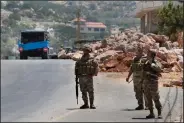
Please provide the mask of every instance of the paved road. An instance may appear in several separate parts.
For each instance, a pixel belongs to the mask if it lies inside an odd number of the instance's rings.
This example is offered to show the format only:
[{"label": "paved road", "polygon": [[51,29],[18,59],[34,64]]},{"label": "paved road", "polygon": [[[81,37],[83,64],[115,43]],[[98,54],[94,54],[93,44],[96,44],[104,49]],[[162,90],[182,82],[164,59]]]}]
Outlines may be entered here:
[{"label": "paved road", "polygon": [[[109,77],[108,78],[109,74],[100,73],[98,77],[95,77],[94,81],[95,91],[95,104],[98,108],[95,110],[79,110],[78,107],[83,103],[80,97],[79,101],[79,105],[76,104],[74,74],[73,70],[74,66],[74,62],[67,60],[27,60],[23,61],[15,60],[1,60],[1,121],[28,121],[32,122],[37,121],[44,121],[42,122],[51,121],[87,121],[85,122],[94,121],[123,121],[134,122],[138,121],[142,122],[155,121],[153,120],[147,120],[143,118],[148,114],[148,111],[129,111],[137,106],[133,90],[132,83],[127,84],[123,78],[115,78]],[[180,115],[182,109],[181,104],[183,93],[181,89],[178,89],[178,97],[175,108],[173,110],[171,119],[175,120],[176,116]],[[161,94],[161,101],[163,104],[169,88],[160,88]],[[170,94],[170,103],[171,107],[175,97],[176,89],[172,87]],[[168,100],[164,108],[164,118],[167,114],[169,109],[168,106]]]}]

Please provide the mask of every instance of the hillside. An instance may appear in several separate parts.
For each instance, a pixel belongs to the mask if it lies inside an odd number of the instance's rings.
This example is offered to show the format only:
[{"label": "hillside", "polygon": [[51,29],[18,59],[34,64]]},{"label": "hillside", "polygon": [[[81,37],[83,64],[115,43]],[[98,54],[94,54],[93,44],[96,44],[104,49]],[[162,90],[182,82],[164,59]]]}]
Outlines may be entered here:
[{"label": "hillside", "polygon": [[33,29],[37,27],[46,29],[51,28],[55,30],[53,35],[51,37],[51,45],[56,48],[58,48],[62,45],[64,40],[68,40],[72,38],[75,38],[75,34],[68,33],[74,31],[74,30],[71,31],[70,27],[66,27],[64,24],[70,21],[76,17],[76,11],[80,5],[81,11],[81,16],[89,21],[100,21],[104,23],[109,27],[112,25],[124,26],[125,27],[135,26],[135,24],[139,24],[138,20],[133,18],[133,12],[136,7],[136,3],[133,1],[114,1],[116,2],[108,1],[90,1],[86,2],[82,1],[55,1],[51,2],[45,1],[10,1],[6,2],[1,0],[1,30],[2,28],[1,37],[1,54],[6,55],[11,54],[11,49],[14,47],[19,36],[20,30],[27,29]]}]

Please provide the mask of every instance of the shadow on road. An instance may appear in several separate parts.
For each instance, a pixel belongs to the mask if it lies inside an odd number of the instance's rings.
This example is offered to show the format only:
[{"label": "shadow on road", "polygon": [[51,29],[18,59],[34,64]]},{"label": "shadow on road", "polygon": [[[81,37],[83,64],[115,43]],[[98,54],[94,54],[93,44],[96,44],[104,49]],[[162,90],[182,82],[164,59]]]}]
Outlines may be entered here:
[{"label": "shadow on road", "polygon": [[67,110],[79,110],[81,108],[67,108]]},{"label": "shadow on road", "polygon": [[122,109],[122,111],[137,111],[134,109]]},{"label": "shadow on road", "polygon": [[141,119],[148,120],[148,118],[144,118],[146,117],[142,118],[131,118],[134,119]]},{"label": "shadow on road", "polygon": [[[131,118],[134,119],[140,119],[149,120],[149,118],[144,118],[146,117],[142,118]],[[154,119],[161,119],[159,118],[151,118]]]}]

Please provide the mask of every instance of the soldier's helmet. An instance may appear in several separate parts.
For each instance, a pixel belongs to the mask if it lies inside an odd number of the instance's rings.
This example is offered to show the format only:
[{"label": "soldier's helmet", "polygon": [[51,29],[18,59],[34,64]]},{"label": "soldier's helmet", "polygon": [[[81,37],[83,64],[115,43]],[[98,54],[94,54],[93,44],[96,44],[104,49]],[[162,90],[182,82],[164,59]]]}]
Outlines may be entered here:
[{"label": "soldier's helmet", "polygon": [[155,51],[151,49],[147,52],[151,55],[150,56],[154,58],[156,55],[156,51]]},{"label": "soldier's helmet", "polygon": [[85,46],[81,49],[84,51],[92,52],[92,48],[88,45],[83,45]]}]

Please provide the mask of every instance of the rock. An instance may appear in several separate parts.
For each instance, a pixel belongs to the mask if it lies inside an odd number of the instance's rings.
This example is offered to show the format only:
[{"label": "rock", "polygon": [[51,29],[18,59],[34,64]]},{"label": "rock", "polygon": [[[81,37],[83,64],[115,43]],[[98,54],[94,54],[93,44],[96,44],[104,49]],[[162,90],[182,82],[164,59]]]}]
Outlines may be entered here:
[{"label": "rock", "polygon": [[117,54],[116,51],[112,50],[108,50],[110,51],[107,51],[101,54],[96,57],[95,56],[95,60],[102,62],[103,61],[106,59],[110,58],[112,56]]},{"label": "rock", "polygon": [[172,49],[172,51],[176,53],[178,55],[182,55],[183,57],[183,49]]},{"label": "rock", "polygon": [[147,37],[149,38],[151,42],[156,43],[156,41],[150,36]]},{"label": "rock", "polygon": [[171,41],[167,41],[161,45],[167,49],[167,50],[171,50],[172,46],[173,48]]},{"label": "rock", "polygon": [[111,68],[113,68],[119,64],[118,60],[116,58],[113,58],[109,59],[109,60],[104,62],[104,66],[106,69]]},{"label": "rock", "polygon": [[131,63],[133,59],[133,57],[127,57],[123,59],[123,64],[127,66],[128,67],[130,67]]},{"label": "rock", "polygon": [[177,55],[172,51],[168,51],[167,55],[166,53],[166,59],[168,60],[165,60],[169,63],[176,61],[177,61]]},{"label": "rock", "polygon": [[183,56],[179,55],[178,56],[178,63],[183,70]]},{"label": "rock", "polygon": [[171,85],[180,86],[182,86],[182,83],[184,82],[180,81],[171,81]]},{"label": "rock", "polygon": [[113,50],[118,50],[125,51],[126,49],[126,44],[125,43],[121,43],[113,48],[115,49]]},{"label": "rock", "polygon": [[161,47],[160,46],[159,51],[163,51],[164,53],[168,53],[168,51],[165,47]]},{"label": "rock", "polygon": [[106,48],[108,43],[107,44],[107,40],[105,39],[104,39],[101,44],[101,48]]},{"label": "rock", "polygon": [[172,45],[173,48],[177,48],[179,46],[178,42],[173,42]]},{"label": "rock", "polygon": [[136,34],[139,38],[139,39],[145,35],[142,33],[136,33]]},{"label": "rock", "polygon": [[102,44],[99,42],[92,44],[90,46],[94,52],[95,49],[96,50],[100,49]]},{"label": "rock", "polygon": [[58,58],[61,59],[65,58],[66,57],[66,53],[64,49],[63,51],[62,48],[58,54]]},{"label": "rock", "polygon": [[148,36],[144,35],[143,37],[139,39],[139,42],[143,43],[147,46],[153,46],[155,42],[155,41],[150,39]]},{"label": "rock", "polygon": [[136,51],[136,46],[128,45],[126,45],[126,52],[132,52]]},{"label": "rock", "polygon": [[73,57],[74,53],[68,53],[67,56],[71,59]]},{"label": "rock", "polygon": [[81,52],[77,52],[73,54],[72,59],[75,61],[79,60],[82,56],[82,53]]},{"label": "rock", "polygon": [[135,34],[131,37],[131,41],[136,41],[140,39],[142,37],[139,35]]},{"label": "rock", "polygon": [[[145,35],[135,30],[130,28],[131,29],[126,29],[122,32],[118,34],[109,37],[105,39],[100,42],[98,42],[91,44],[90,45],[93,50],[91,54],[91,56],[95,57],[95,61],[96,59],[100,65],[99,64],[100,71],[109,72],[119,72],[128,71],[132,60],[135,55],[137,48],[138,44],[141,44],[143,47],[143,51],[146,55],[148,50],[152,49],[156,51],[157,53],[156,59],[162,64],[162,68],[163,72],[165,72],[178,71],[178,72],[183,70],[183,49],[178,49],[178,44],[176,43],[172,43],[167,36],[163,35],[158,35],[151,33],[149,33]],[[67,54],[69,58],[71,57],[76,60],[80,58],[82,55],[82,53],[76,53],[72,54]]]},{"label": "rock", "polygon": [[154,43],[152,48],[155,49],[159,50],[159,43]]},{"label": "rock", "polygon": [[164,83],[163,86],[164,87],[172,87],[174,86],[168,83]]},{"label": "rock", "polygon": [[155,41],[162,44],[163,43],[164,43],[169,40],[169,37],[168,37],[164,35],[158,35],[150,33],[148,33],[147,36],[151,36]]},{"label": "rock", "polygon": [[94,58],[97,56],[95,53],[90,53],[90,56]]},{"label": "rock", "polygon": [[124,40],[127,39],[127,34],[126,36],[123,32],[119,37],[120,40]]},{"label": "rock", "polygon": [[163,60],[166,61],[167,61],[167,57],[166,59],[167,55],[165,55],[169,52],[168,51],[165,47],[161,47],[160,47],[158,52],[157,50],[157,57],[158,57]]},{"label": "rock", "polygon": [[181,71],[178,65],[174,64],[174,65],[171,69],[172,72],[181,72]]},{"label": "rock", "polygon": [[128,72],[129,71],[129,67],[128,67],[122,62],[116,66],[116,71],[119,72]]}]

